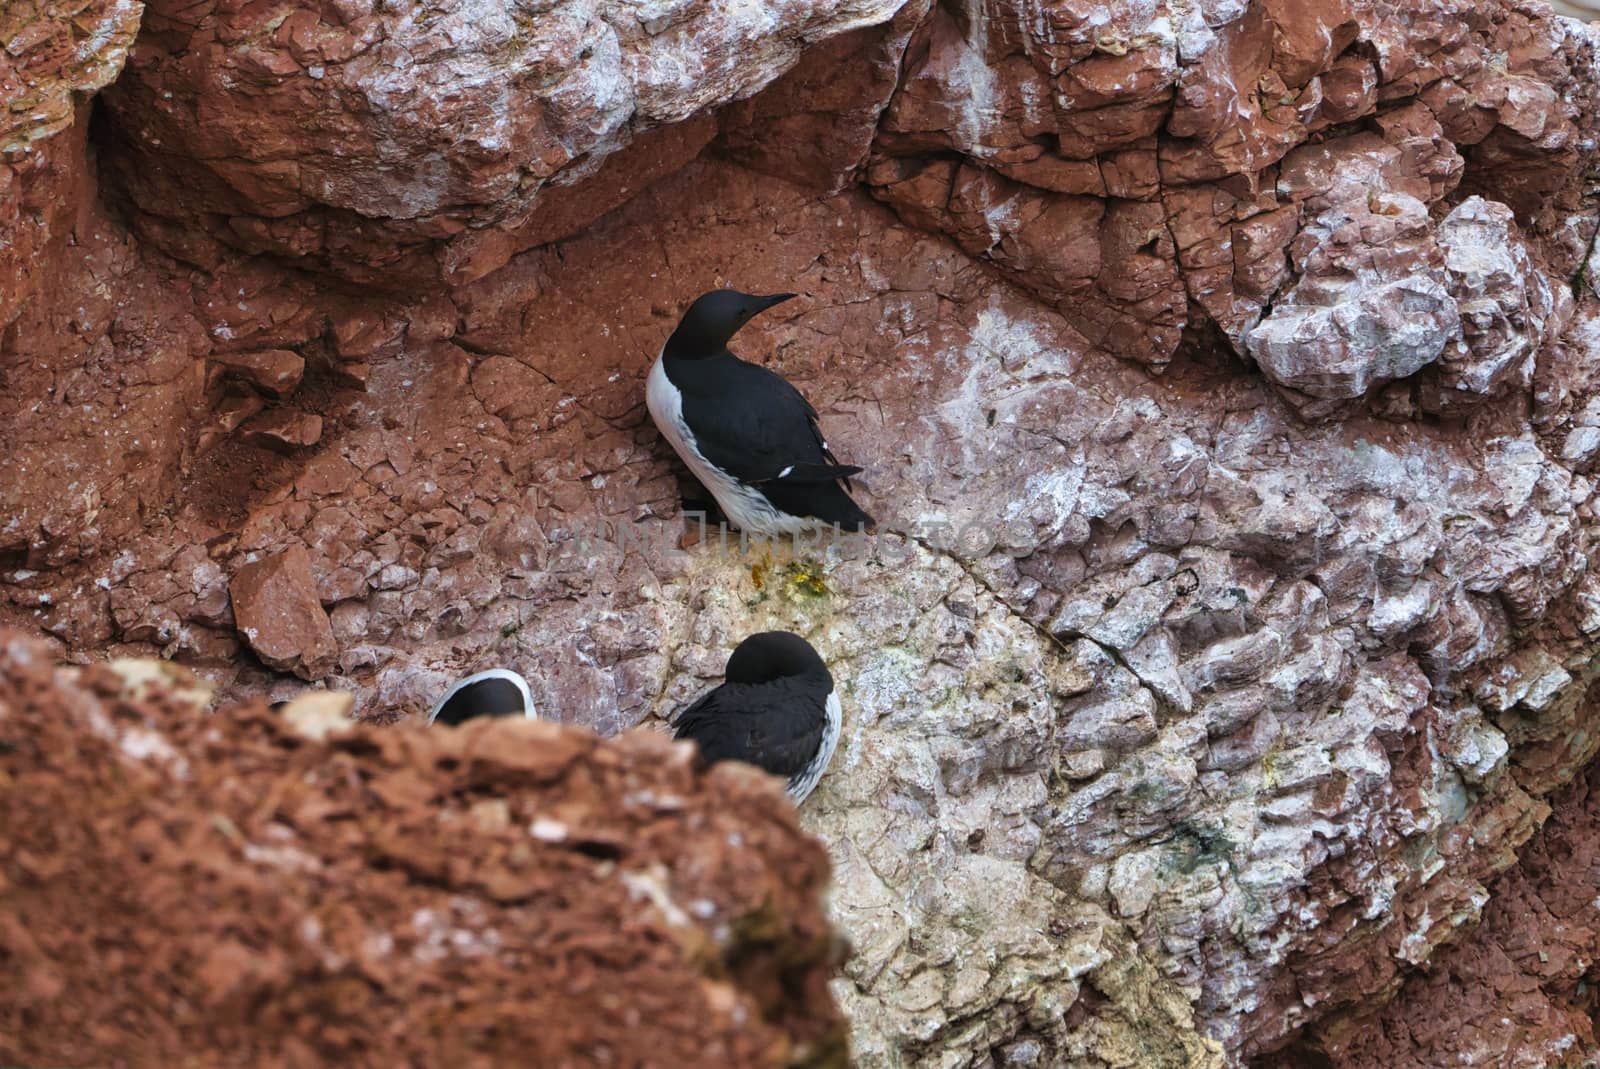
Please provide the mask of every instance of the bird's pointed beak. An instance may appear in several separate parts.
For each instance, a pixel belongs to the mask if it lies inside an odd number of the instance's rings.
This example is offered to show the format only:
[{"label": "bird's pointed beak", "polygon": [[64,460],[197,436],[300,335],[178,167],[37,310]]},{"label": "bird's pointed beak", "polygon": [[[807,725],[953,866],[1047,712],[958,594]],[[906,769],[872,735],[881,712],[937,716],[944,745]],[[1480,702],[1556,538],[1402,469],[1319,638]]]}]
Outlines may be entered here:
[{"label": "bird's pointed beak", "polygon": [[794,293],[780,293],[782,294],[767,295],[759,298],[762,303],[762,310],[769,308],[798,296]]}]

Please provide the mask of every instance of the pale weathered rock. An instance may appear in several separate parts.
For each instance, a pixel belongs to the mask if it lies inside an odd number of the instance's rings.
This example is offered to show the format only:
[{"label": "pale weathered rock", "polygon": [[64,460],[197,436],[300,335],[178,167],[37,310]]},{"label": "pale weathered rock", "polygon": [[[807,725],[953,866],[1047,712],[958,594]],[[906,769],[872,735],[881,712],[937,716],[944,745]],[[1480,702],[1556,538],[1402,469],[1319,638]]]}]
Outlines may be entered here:
[{"label": "pale weathered rock", "polygon": [[305,546],[294,545],[274,554],[245,564],[236,571],[229,586],[236,626],[252,650],[270,667],[312,679],[326,673],[338,651],[328,617],[319,600]]},{"label": "pale weathered rock", "polygon": [[1356,399],[1386,381],[1408,377],[1438,360],[1457,338],[1461,313],[1447,288],[1425,205],[1410,196],[1398,194],[1345,202],[1318,217],[1300,234],[1290,252],[1300,281],[1246,337],[1247,350],[1274,382],[1318,399]]},{"label": "pale weathered rock", "polygon": [[105,667],[122,682],[121,698],[133,702],[145,702],[155,700],[175,703],[195,712],[202,711],[209,707],[214,697],[213,689],[186,669],[169,661],[134,658],[118,658],[107,661]]},{"label": "pale weathered rock", "polygon": [[1463,332],[1461,356],[1453,359],[1447,352],[1440,384],[1440,401],[1448,403],[1453,394],[1492,395],[1508,383],[1524,390],[1531,381],[1535,354],[1563,328],[1573,305],[1569,288],[1553,283],[1536,265],[1508,206],[1472,196],[1455,209],[1439,225],[1439,243],[1444,252],[1450,290],[1459,303]]},{"label": "pale weathered rock", "polygon": [[321,740],[332,734],[349,730],[357,723],[352,716],[354,709],[354,696],[345,691],[307,691],[293,698],[280,711],[284,721],[297,735],[314,740]]}]

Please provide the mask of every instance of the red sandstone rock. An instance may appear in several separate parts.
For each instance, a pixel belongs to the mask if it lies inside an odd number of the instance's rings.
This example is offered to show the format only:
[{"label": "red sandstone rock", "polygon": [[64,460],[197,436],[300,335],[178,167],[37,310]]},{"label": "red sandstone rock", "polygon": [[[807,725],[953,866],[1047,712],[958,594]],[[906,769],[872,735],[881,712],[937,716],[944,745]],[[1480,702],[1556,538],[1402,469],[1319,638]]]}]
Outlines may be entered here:
[{"label": "red sandstone rock", "polygon": [[271,668],[292,672],[306,679],[319,678],[331,668],[338,649],[327,615],[321,606],[306,549],[297,545],[238,568],[229,585],[235,625],[252,650]]},{"label": "red sandstone rock", "polygon": [[842,1021],[826,986],[839,956],[820,902],[828,865],[821,846],[801,833],[777,783],[746,768],[698,769],[688,748],[649,733],[614,742],[546,723],[478,723],[459,730],[361,727],[322,735],[257,703],[206,713],[206,694],[162,662],[122,662],[80,671],[54,670],[41,645],[0,630],[0,739],[29,741],[0,749],[0,955],[7,963],[0,1009],[0,1060],[14,1064],[221,1063],[248,1051],[254,1065],[583,1064],[605,1050],[618,1064],[843,1069],[849,1059]]},{"label": "red sandstone rock", "polygon": [[930,11],[930,0],[913,0],[902,7],[888,23],[842,34],[809,50],[798,65],[758,95],[729,106],[720,114],[721,148],[748,166],[832,193],[856,179],[868,156],[882,115],[898,82],[901,62],[912,33]]},{"label": "red sandstone rock", "polygon": [[[0,10],[0,393],[6,472],[0,479],[0,557],[44,567],[94,555],[91,546],[125,537],[149,512],[163,508],[203,383],[203,369],[193,362],[207,347],[187,309],[183,289],[152,276],[143,258],[100,208],[85,143],[90,93],[116,77],[138,26],[139,5],[107,1],[16,0]],[[115,477],[113,467],[135,476]]]},{"label": "red sandstone rock", "polygon": [[349,361],[339,364],[332,372],[333,376],[340,384],[353,389],[365,390],[371,373],[371,367],[368,363],[356,361]]},{"label": "red sandstone rock", "polygon": [[76,157],[74,132],[80,138],[88,109],[77,106],[80,98],[106,85],[118,74],[139,25],[139,6],[112,0],[10,0],[0,12],[0,154],[0,332],[11,323],[26,300],[48,276],[39,261],[69,230],[79,207],[93,195],[80,189],[90,178]]},{"label": "red sandstone rock", "polygon": [[1522,852],[1515,866],[1489,885],[1482,925],[1436,955],[1427,968],[1410,977],[1395,1001],[1374,1016],[1343,1018],[1316,1029],[1316,1035],[1281,1056],[1286,1069],[1312,1049],[1339,1069],[1422,1069],[1461,1065],[1578,1065],[1590,1061],[1589,1055],[1563,1053],[1595,1050],[1593,964],[1600,953],[1600,925],[1595,918],[1595,883],[1600,864],[1600,773],[1592,766],[1552,799],[1553,814]]},{"label": "red sandstone rock", "polygon": [[[1244,352],[1246,335],[1293,277],[1276,257],[1286,240],[1239,258],[1242,228],[1307,226],[1326,205],[1376,189],[1435,203],[1463,179],[1459,145],[1480,161],[1469,184],[1532,218],[1573,175],[1573,147],[1595,112],[1581,49],[1562,51],[1559,30],[1519,9],[1502,17],[1480,6],[1447,4],[1415,14],[1402,33],[1383,5],[1356,0],[1327,7],[1290,3],[1238,4],[1215,16],[1165,5],[1090,19],[1069,6],[1038,17],[1002,4],[975,21],[935,10],[907,49],[906,71],[882,124],[869,183],[907,222],[948,232],[973,254],[987,257],[1066,314],[1095,343],[1156,368],[1170,361],[1186,331],[1216,325]],[[1376,116],[1381,138],[1345,126],[1411,94],[1419,98]],[[1513,71],[1498,74],[1493,59],[1510,40]],[[1316,177],[1296,176],[1307,152],[1323,162]],[[1343,127],[1350,136],[1306,144],[1308,137]],[[1386,58],[1377,68],[1360,50],[1366,41]],[[1559,279],[1571,262],[1560,258],[1543,273]],[[1401,263],[1396,271],[1423,271],[1426,262]],[[951,155],[968,161],[952,173]]]},{"label": "red sandstone rock", "polygon": [[243,441],[285,451],[306,448],[320,440],[323,422],[320,416],[280,405],[251,419],[244,426],[241,433]]},{"label": "red sandstone rock", "polygon": [[255,394],[233,394],[226,397],[213,409],[217,427],[224,432],[232,432],[253,416],[262,411],[266,403],[262,398]]},{"label": "red sandstone rock", "polygon": [[263,350],[246,352],[225,352],[213,354],[212,361],[252,385],[276,397],[282,397],[294,391],[303,378],[305,361],[299,354],[286,350]]},{"label": "red sandstone rock", "polygon": [[[149,0],[142,48],[107,103],[117,134],[108,147],[148,235],[179,256],[210,265],[224,246],[298,260],[370,284],[399,289],[449,276],[470,282],[524,248],[568,234],[697,153],[715,129],[695,112],[751,94],[792,66],[805,44],[888,19],[899,5],[889,0],[831,0],[786,8],[779,23],[755,8],[682,6],[641,17],[633,5],[559,5],[528,22],[509,10],[435,3],[401,11],[320,1],[284,17],[206,0]],[[602,161],[658,127],[653,148],[613,170]],[[592,176],[604,172],[596,189],[580,193],[567,188]]]},{"label": "red sandstone rock", "polygon": [[386,317],[382,310],[355,310],[336,319],[332,326],[334,350],[344,361],[359,361],[378,355],[391,355],[401,350],[407,325],[396,317]]},{"label": "red sandstone rock", "polygon": [[[14,554],[38,568],[90,558],[138,528],[145,518],[166,509],[204,390],[209,343],[190,306],[186,285],[155,268],[97,204],[86,202],[70,238],[63,234],[54,254],[40,257],[32,268],[39,290],[0,336],[4,384],[0,392],[0,423],[5,435],[5,476],[0,479],[0,554]],[[87,172],[80,127],[58,136],[80,140],[66,155],[82,175]]]}]

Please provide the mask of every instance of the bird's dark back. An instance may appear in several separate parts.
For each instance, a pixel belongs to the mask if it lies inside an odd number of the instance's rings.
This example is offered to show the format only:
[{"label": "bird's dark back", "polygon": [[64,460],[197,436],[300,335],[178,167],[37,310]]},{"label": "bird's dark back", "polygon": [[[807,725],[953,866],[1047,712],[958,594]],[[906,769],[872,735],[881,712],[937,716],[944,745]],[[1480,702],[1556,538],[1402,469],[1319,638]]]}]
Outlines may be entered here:
[{"label": "bird's dark back", "polygon": [[757,684],[723,683],[682,713],[674,726],[675,738],[695,740],[705,761],[739,760],[754,764],[773,774],[790,777],[803,771],[821,744],[826,721],[826,700],[832,689],[830,680],[811,678],[785,678]]}]

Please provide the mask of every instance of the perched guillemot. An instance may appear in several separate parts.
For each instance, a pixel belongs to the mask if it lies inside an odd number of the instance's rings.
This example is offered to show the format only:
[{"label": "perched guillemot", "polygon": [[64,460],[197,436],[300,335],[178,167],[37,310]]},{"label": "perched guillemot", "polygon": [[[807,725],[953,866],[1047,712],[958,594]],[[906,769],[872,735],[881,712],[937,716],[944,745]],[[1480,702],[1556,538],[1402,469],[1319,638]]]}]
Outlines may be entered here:
[{"label": "perched guillemot", "polygon": [[744,761],[787,779],[787,792],[797,806],[811,793],[831,760],[841,734],[841,708],[830,673],[813,647],[800,637],[785,631],[756,633],[740,643],[727,662],[724,682],[695,701],[674,720],[674,737],[696,741],[704,760],[711,763],[726,760]]},{"label": "perched guillemot", "polygon": [[770,536],[798,533],[820,523],[855,530],[872,526],[874,520],[850,498],[848,478],[863,469],[838,463],[819,431],[817,411],[779,374],[736,357],[726,347],[733,335],[758,313],[796,295],[755,296],[725,289],[703,294],[688,309],[660,353],[647,378],[646,403],[659,430],[732,521],[745,532]]},{"label": "perched guillemot", "polygon": [[522,716],[536,718],[530,690],[525,679],[514,671],[497,668],[477,673],[456,682],[438,702],[430,713],[427,722],[456,725],[478,716]]}]

